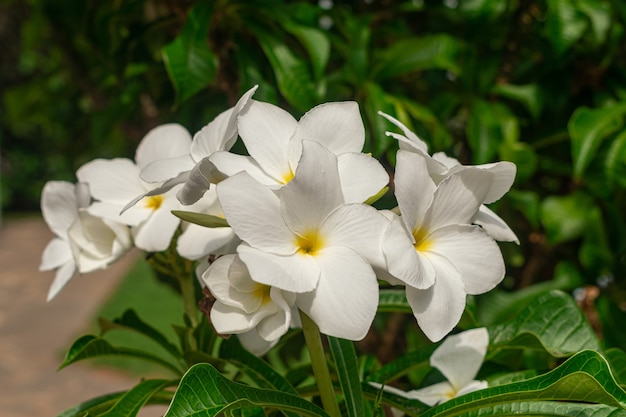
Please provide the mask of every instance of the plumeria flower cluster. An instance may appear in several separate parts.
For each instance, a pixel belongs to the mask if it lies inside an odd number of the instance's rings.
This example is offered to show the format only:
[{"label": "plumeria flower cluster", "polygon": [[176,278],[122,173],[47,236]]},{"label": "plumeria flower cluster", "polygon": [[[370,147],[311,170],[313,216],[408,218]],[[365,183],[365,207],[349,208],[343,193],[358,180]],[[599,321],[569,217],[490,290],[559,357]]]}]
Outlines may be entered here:
[{"label": "plumeria flower cluster", "polygon": [[[426,144],[396,119],[384,114],[402,133],[387,133],[400,142],[393,186],[398,206],[395,210],[378,210],[370,204],[386,191],[390,177],[378,160],[363,152],[365,130],[356,102],[337,102],[318,105],[297,120],[280,107],[252,99],[256,86],[192,137],[181,125],[167,124],[151,130],[139,145],[134,159],[94,160],[77,171],[78,187],[90,190],[87,198],[78,198],[53,186],[44,188],[43,213],[57,236],[54,245],[73,248],[63,252],[64,263],[51,261],[54,248],[46,251],[42,268],[59,268],[52,297],[77,269],[80,273],[110,264],[132,245],[149,252],[164,251],[174,239],[179,256],[198,261],[197,277],[215,300],[209,314],[213,326],[220,334],[237,334],[248,350],[261,355],[273,346],[290,327],[299,326],[300,314],[308,315],[324,334],[359,341],[367,334],[378,307],[380,280],[406,287],[407,298],[419,325],[432,341],[440,340],[458,324],[468,294],[480,294],[493,288],[504,278],[504,263],[496,240],[516,241],[515,235],[499,217],[485,206],[506,194],[515,177],[515,165],[504,162],[478,166],[464,166],[443,154],[428,155]],[[220,220],[210,228],[180,220],[172,211],[185,211],[196,216]],[[230,151],[238,137],[246,148],[246,155]],[[83,237],[83,244],[73,243],[79,233]],[[91,237],[93,245],[84,244]]]}]

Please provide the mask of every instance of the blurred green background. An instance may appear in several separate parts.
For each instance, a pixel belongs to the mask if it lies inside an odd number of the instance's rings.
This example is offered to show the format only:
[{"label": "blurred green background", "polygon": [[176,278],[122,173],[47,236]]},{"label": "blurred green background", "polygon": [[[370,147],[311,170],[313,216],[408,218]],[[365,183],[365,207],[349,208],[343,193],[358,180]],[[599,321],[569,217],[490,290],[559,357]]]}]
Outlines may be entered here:
[{"label": "blurred green background", "polygon": [[0,87],[1,203],[4,214],[37,210],[43,183],[53,179],[75,180],[74,170],[92,158],[132,157],[137,144],[150,128],[172,120],[195,132],[236,101],[240,94],[256,83],[261,85],[254,98],[279,104],[298,117],[318,103],[337,100],[357,100],[366,124],[367,150],[391,167],[397,144],[383,133],[394,128],[376,113],[380,110],[397,117],[429,143],[431,152],[444,151],[467,164],[507,160],[518,164],[518,176],[513,190],[492,208],[507,220],[520,239],[520,245],[502,243],[509,275],[500,287],[469,306],[475,320],[485,325],[502,319],[534,294],[553,287],[572,291],[608,346],[626,347],[626,334],[621,329],[626,317],[626,115],[626,3],[620,0],[570,0],[520,1],[476,0],[351,1],[219,0],[212,1],[140,0],[113,1],[1,0],[0,5]]}]

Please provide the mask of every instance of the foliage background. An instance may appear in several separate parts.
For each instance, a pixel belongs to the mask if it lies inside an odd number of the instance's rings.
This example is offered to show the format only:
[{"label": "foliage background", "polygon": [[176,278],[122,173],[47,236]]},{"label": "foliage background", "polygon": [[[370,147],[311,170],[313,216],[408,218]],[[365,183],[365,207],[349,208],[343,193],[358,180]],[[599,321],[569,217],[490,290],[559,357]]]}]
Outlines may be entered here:
[{"label": "foliage background", "polygon": [[[397,145],[383,134],[392,126],[375,113],[380,110],[398,117],[429,143],[431,152],[445,151],[467,164],[509,160],[518,164],[518,176],[513,191],[493,208],[507,220],[519,237],[520,245],[502,244],[509,275],[499,289],[472,302],[461,325],[476,322],[486,326],[510,316],[532,296],[549,289],[572,290],[606,346],[626,347],[626,335],[620,328],[626,317],[626,134],[623,128],[626,110],[626,4],[618,0],[571,0],[517,1],[474,0],[354,1],[219,0],[199,1],[149,0],[104,1],[4,0],[0,2],[0,80],[1,203],[4,211],[37,210],[41,186],[50,179],[75,180],[74,171],[92,158],[130,157],[143,134],[158,124],[176,121],[193,133],[234,102],[250,85],[261,85],[254,98],[279,104],[298,117],[317,103],[336,100],[358,100],[366,125],[368,150],[391,166]],[[386,349],[393,352],[394,345],[375,343],[361,349]],[[398,329],[405,324],[401,319],[386,317],[385,327],[397,320]],[[413,344],[408,335],[391,343]]]}]

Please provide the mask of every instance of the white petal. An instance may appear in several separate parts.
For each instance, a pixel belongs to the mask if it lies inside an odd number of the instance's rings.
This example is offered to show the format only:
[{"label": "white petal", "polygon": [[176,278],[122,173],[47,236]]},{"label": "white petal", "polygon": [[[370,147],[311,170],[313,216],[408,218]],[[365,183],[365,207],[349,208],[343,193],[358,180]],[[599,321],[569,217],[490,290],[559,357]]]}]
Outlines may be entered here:
[{"label": "white petal", "polygon": [[338,155],[338,164],[339,176],[343,195],[346,203],[362,203],[379,192],[384,187],[389,183],[389,176],[387,172],[379,162],[374,158],[366,154],[350,152]]},{"label": "white petal", "polygon": [[49,289],[47,296],[47,302],[51,301],[69,281],[72,278],[76,271],[76,266],[73,260],[71,260],[64,264],[58,269],[56,273],[55,278]]},{"label": "white petal", "polygon": [[290,175],[292,169],[289,165],[289,141],[297,126],[296,120],[284,110],[272,104],[250,100],[249,104],[240,115],[238,121],[239,133],[249,153],[264,170],[269,175],[280,182]]},{"label": "white petal", "polygon": [[504,221],[504,220],[487,207],[485,205],[481,205],[477,213],[474,217],[472,222],[479,225],[495,240],[500,241],[520,243],[516,235]]},{"label": "white petal", "polygon": [[406,398],[416,399],[427,405],[432,406],[448,401],[456,396],[456,391],[450,383],[446,382],[441,382],[417,390],[413,390],[406,393]]},{"label": "white petal", "polygon": [[173,124],[166,124],[155,127],[146,134],[137,147],[135,157],[136,164],[142,169],[155,161],[188,155],[191,143],[191,136],[187,130],[182,125],[171,123]]},{"label": "white petal", "polygon": [[280,208],[280,201],[274,192],[257,182],[244,171],[223,181],[217,185],[217,193],[226,218],[229,224],[240,238],[249,244],[262,250],[277,254],[286,255],[294,253],[296,249],[294,235],[287,227],[281,215]]},{"label": "white petal", "polygon": [[454,328],[459,321],[465,307],[466,295],[461,279],[457,271],[444,259],[433,259],[435,255],[429,257],[432,261],[436,271],[436,280],[434,285],[424,291],[407,286],[406,291],[407,299],[417,320],[418,324],[426,336],[433,342],[439,341]]},{"label": "white petal", "polygon": [[[426,143],[423,141],[414,133],[398,120],[393,117],[389,115],[379,111],[378,114],[382,116],[401,129],[408,140],[405,142],[400,141],[401,149],[413,150],[414,149],[424,153],[428,152]],[[389,131],[387,134],[389,135]]]},{"label": "white petal", "polygon": [[194,135],[193,142],[191,146],[191,155],[195,161],[199,161],[203,158],[212,155],[214,152],[228,150],[232,147],[237,137],[237,117],[244,108],[256,90],[258,86],[255,86],[244,93],[235,106],[223,112]]},{"label": "white petal", "polygon": [[510,189],[515,179],[516,173],[516,165],[510,162],[502,161],[497,163],[478,165],[475,167],[481,169],[488,171],[494,176],[489,191],[485,197],[483,203],[488,204],[498,200]]},{"label": "white petal", "polygon": [[313,291],[318,285],[320,274],[320,267],[313,256],[298,253],[288,256],[283,256],[270,254],[242,244],[238,248],[238,253],[241,259],[247,266],[252,279],[263,284],[276,287],[283,290],[297,293]]},{"label": "white petal", "polygon": [[484,389],[488,388],[488,384],[487,381],[481,380],[480,381],[474,380],[476,381],[472,381],[463,387],[458,391],[456,396],[459,397],[466,394],[483,389]]},{"label": "white petal", "polygon": [[41,208],[44,219],[53,233],[58,236],[63,238],[67,236],[67,231],[77,218],[77,203],[74,184],[63,181],[50,181],[45,184],[42,192],[41,203]]},{"label": "white petal", "polygon": [[428,251],[439,254],[448,260],[460,274],[465,290],[469,294],[482,294],[494,288],[504,278],[505,267],[502,255],[497,244],[479,226],[455,225],[450,225],[437,230],[428,237],[432,243]]},{"label": "white petal", "polygon": [[237,334],[246,332],[255,328],[259,322],[269,315],[271,315],[273,310],[267,309],[261,309],[251,313],[247,313],[238,308],[227,305],[217,300],[211,309],[210,315],[212,324],[217,332],[221,334]]},{"label": "white petal", "polygon": [[142,180],[151,183],[162,182],[178,176],[179,175],[184,172],[189,171],[194,167],[195,163],[189,154],[180,157],[158,160],[154,161],[142,168],[139,175]]},{"label": "white petal", "polygon": [[203,196],[210,186],[210,182],[208,178],[212,175],[215,168],[208,158],[205,158],[195,165],[187,177],[182,188],[177,192],[177,199],[184,205],[191,205],[197,202]]},{"label": "white petal", "polygon": [[363,148],[365,137],[365,133],[363,124],[357,102],[335,102],[333,103],[327,103],[316,106],[305,114],[298,123],[294,137],[298,140],[314,141],[324,146],[336,154],[348,152],[360,152]]},{"label": "white petal", "polygon": [[425,289],[433,285],[435,281],[435,272],[429,261],[425,260],[415,249],[411,237],[400,218],[396,216],[389,225],[384,234],[382,246],[386,259],[388,270],[390,274],[408,285],[417,289]]},{"label": "white petal", "polygon": [[321,269],[321,274],[318,286],[314,291],[297,295],[297,306],[316,323],[321,333],[350,340],[360,340],[367,334],[375,315],[378,304],[378,286],[374,272],[371,267],[355,252],[351,249],[339,246],[326,248],[318,253],[315,257]]},{"label": "white petal", "polygon": [[353,249],[374,266],[384,268],[386,264],[382,248],[383,233],[389,222],[385,217],[372,207],[361,204],[349,204],[340,207],[332,212],[325,220],[320,230],[320,234],[325,240],[327,246],[344,246]]},{"label": "white petal", "polygon": [[130,159],[117,158],[111,160],[97,159],[87,163],[79,168],[76,174],[78,179],[89,184],[91,193],[95,199],[112,203],[116,203],[120,205],[120,209],[137,196],[146,192],[149,188],[139,177],[139,168]]},{"label": "white petal", "polygon": [[257,327],[257,330],[260,337],[268,341],[272,341],[277,340],[288,331],[291,323],[291,307],[295,302],[295,295],[285,293],[277,288],[273,287],[270,291],[271,298],[272,300],[278,308],[277,312],[261,321]]},{"label": "white petal", "polygon": [[295,178],[280,190],[281,205],[281,213],[288,227],[294,232],[303,236],[309,231],[319,228],[323,221],[332,211],[343,203],[343,198],[339,182],[336,156],[323,146],[313,142],[305,141],[303,145],[303,154],[297,168]]},{"label": "white petal", "polygon": [[256,329],[251,330],[251,331],[237,335],[243,347],[252,353],[258,356],[264,355],[266,353],[275,345],[276,345],[279,339],[270,342],[260,337]]},{"label": "white petal", "polygon": [[51,270],[59,267],[72,260],[73,260],[72,253],[69,243],[65,240],[60,238],[53,238],[47,245],[43,251],[41,263],[39,269],[41,271]]},{"label": "white petal", "polygon": [[198,260],[209,255],[219,255],[225,253],[224,250],[237,240],[233,230],[229,227],[209,228],[193,224],[189,224],[183,233],[178,237],[177,244],[177,252],[186,259],[194,260]]},{"label": "white petal", "polygon": [[166,181],[159,186],[137,196],[130,201],[121,209],[119,213],[120,215],[124,214],[127,210],[134,206],[145,197],[155,196],[166,193],[176,186],[182,183],[185,183],[189,178],[191,171],[185,171],[170,179]]},{"label": "white petal", "polygon": [[154,211],[146,221],[133,229],[133,235],[136,247],[151,252],[156,252],[165,250],[169,245],[174,234],[181,221],[170,212],[179,208],[178,202],[171,195],[164,198],[159,208]]},{"label": "white petal", "polygon": [[[222,308],[223,311],[229,311],[233,314],[239,314],[243,313],[250,314],[255,313],[261,306],[263,301],[262,297],[257,296],[254,290],[262,287],[262,285],[252,281],[244,265],[242,269],[244,270],[244,277],[238,277],[248,281],[252,291],[244,292],[239,291],[232,284],[233,265],[237,263],[242,264],[240,260],[234,255],[228,255],[219,258],[213,262],[207,270],[202,274],[202,280],[215,298],[223,305],[233,308],[229,309]],[[234,333],[233,330],[226,331],[220,330],[221,333]]]},{"label": "white petal", "polygon": [[453,224],[469,224],[477,212],[488,190],[492,175],[486,171],[475,169],[465,169],[446,178],[439,184],[434,196],[428,212],[421,226],[426,230],[432,230],[438,227]]},{"label": "white petal", "polygon": [[[124,212],[120,213],[120,203],[112,203],[95,201],[88,209],[91,214],[95,216],[117,221],[130,226],[136,226],[143,222],[151,215],[152,211],[141,204],[128,207]],[[143,196],[137,201],[141,201],[144,197]]]},{"label": "white petal", "polygon": [[245,171],[256,180],[262,184],[267,185],[274,185],[279,184],[277,180],[267,175],[254,159],[248,156],[239,155],[228,152],[215,152],[210,158],[210,160],[219,171],[228,177],[236,174],[242,171]]},{"label": "white petal", "polygon": [[489,336],[486,328],[478,328],[463,332],[447,337],[441,345],[431,354],[430,365],[436,368],[448,379],[457,392],[474,380],[483,362],[489,342]]},{"label": "white petal", "polygon": [[397,152],[397,160],[394,180],[395,186],[395,193],[399,208],[402,215],[402,219],[408,230],[412,232],[415,227],[421,224],[436,191],[436,187],[429,174],[426,163],[426,158],[414,153],[401,150]]}]

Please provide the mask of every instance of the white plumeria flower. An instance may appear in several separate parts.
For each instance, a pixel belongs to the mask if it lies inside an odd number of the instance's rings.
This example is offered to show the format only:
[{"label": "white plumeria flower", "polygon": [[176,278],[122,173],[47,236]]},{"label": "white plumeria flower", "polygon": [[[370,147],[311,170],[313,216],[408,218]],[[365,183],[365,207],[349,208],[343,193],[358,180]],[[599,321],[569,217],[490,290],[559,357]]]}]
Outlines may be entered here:
[{"label": "white plumeria flower", "polygon": [[384,113],[378,112],[384,117],[402,130],[404,135],[390,132],[385,133],[398,141],[400,149],[416,153],[426,158],[428,170],[433,180],[437,184],[454,172],[468,168],[476,168],[488,171],[494,176],[489,189],[478,211],[472,220],[473,223],[481,225],[493,238],[499,241],[514,242],[519,243],[519,239],[506,223],[496,214],[484,205],[492,203],[500,199],[511,187],[514,181],[516,173],[516,168],[515,164],[505,161],[494,163],[469,166],[464,166],[457,160],[448,156],[441,152],[436,153],[431,157],[428,153],[427,144],[398,120]]},{"label": "white plumeria flower", "polygon": [[253,280],[259,283],[297,294],[297,306],[316,322],[322,333],[355,341],[364,337],[375,315],[378,303],[378,286],[375,274],[369,262],[383,264],[380,242],[383,229],[388,221],[372,207],[361,204],[345,204],[340,187],[336,156],[323,146],[313,142],[304,141],[302,155],[293,180],[277,192],[265,187],[245,172],[241,172],[217,184],[217,192],[228,222],[244,243],[238,247],[238,254],[247,267]]},{"label": "white plumeria flower", "polygon": [[347,102],[326,103],[313,108],[297,122],[287,111],[268,103],[251,100],[249,104],[241,113],[238,120],[239,133],[250,156],[237,155],[227,152],[217,152],[209,158],[219,171],[228,176],[244,171],[263,184],[276,188],[282,187],[292,179],[302,152],[302,141],[305,140],[319,143],[337,155],[341,188],[346,202],[363,202],[375,195],[388,183],[389,179],[387,172],[377,160],[368,155],[361,153],[365,140],[363,123],[356,102]]},{"label": "white plumeria flower", "polygon": [[177,128],[167,124],[153,130],[144,137],[136,150],[135,161],[124,158],[117,158],[109,160],[96,159],[80,167],[76,175],[80,181],[89,184],[91,193],[95,200],[88,210],[92,215],[112,220],[131,226],[135,246],[144,250],[153,252],[166,250],[181,221],[170,213],[173,211],[181,208],[175,194],[180,185],[162,194],[148,196],[140,198],[138,203],[121,213],[125,206],[138,195],[143,196],[148,192],[157,188],[158,184],[150,184],[140,179],[139,174],[141,169],[156,160],[164,159],[178,152],[178,148],[170,142],[170,147],[163,133]]},{"label": "white plumeria flower", "polygon": [[489,189],[493,177],[490,172],[479,169],[466,169],[450,174],[437,185],[430,177],[427,167],[427,158],[416,153],[400,150],[397,155],[395,179],[395,192],[401,216],[394,216],[385,232],[382,245],[387,262],[388,271],[406,285],[407,298],[419,325],[429,339],[438,341],[454,328],[460,319],[464,308],[467,294],[481,294],[493,288],[503,279],[505,270],[502,256],[497,243],[479,226],[470,224]]},{"label": "white plumeria flower", "polygon": [[44,219],[56,236],[49,243],[44,250],[40,267],[41,271],[57,269],[56,275],[47,295],[48,302],[54,298],[58,293],[77,272],[86,273],[105,268],[115,261],[129,249],[132,244],[129,231],[127,227],[116,222],[91,216],[86,210],[91,198],[86,184],[80,183],[76,185],[63,181],[49,181],[44,187],[42,194],[41,207]]},{"label": "white plumeria flower", "polygon": [[197,273],[211,293],[215,300],[210,313],[211,323],[217,332],[224,335],[237,334],[244,347],[256,355],[261,355],[267,352],[289,329],[291,322],[291,311],[296,299],[295,293],[288,293],[277,288],[258,283],[252,280],[245,265],[236,255],[226,255],[217,259],[208,267],[208,262],[199,265]]},{"label": "white plumeria flower", "polygon": [[143,180],[153,183],[163,183],[159,187],[130,201],[126,208],[136,204],[142,197],[164,193],[179,184],[184,184],[176,196],[183,205],[190,205],[198,201],[209,188],[211,184],[219,181],[224,178],[215,168],[208,158],[217,151],[227,151],[232,147],[238,136],[237,125],[237,117],[246,105],[258,86],[254,86],[241,97],[235,106],[221,113],[212,121],[195,134],[192,140],[187,130],[179,126],[178,131],[163,132],[166,141],[175,141],[176,151],[170,157],[154,160],[142,167],[140,176]]},{"label": "white plumeria flower", "polygon": [[[435,350],[430,358],[430,365],[439,370],[448,381],[439,383],[416,390],[405,392],[396,388],[385,386],[383,390],[409,399],[416,399],[429,406],[433,406],[474,391],[487,388],[487,382],[475,379],[482,365],[489,343],[489,336],[486,328],[477,328],[450,336]],[[380,388],[380,384],[373,383],[371,384]]]},{"label": "white plumeria flower", "polygon": [[[210,255],[222,255],[235,253],[237,245],[241,242],[230,227],[220,227],[210,228],[191,223],[183,222],[184,232],[177,238],[177,251],[182,257],[192,260],[198,260],[206,257]],[[185,207],[185,210],[212,215],[217,217],[224,218],[224,215],[216,193],[215,189],[211,187],[200,200],[192,205]]]}]

